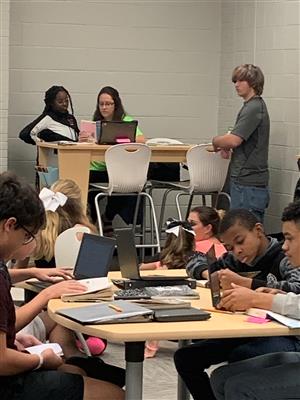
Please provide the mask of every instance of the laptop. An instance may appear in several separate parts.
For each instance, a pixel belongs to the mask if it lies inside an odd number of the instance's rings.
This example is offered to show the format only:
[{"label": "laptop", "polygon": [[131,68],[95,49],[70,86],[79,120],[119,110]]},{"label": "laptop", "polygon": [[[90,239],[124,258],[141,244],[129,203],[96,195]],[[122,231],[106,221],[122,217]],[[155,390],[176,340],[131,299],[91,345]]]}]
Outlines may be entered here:
[{"label": "laptop", "polygon": [[218,275],[218,271],[212,272],[211,271],[211,267],[213,263],[217,260],[215,252],[215,247],[216,246],[212,245],[206,254],[207,261],[208,265],[208,270],[210,287],[212,302],[212,303],[215,308],[220,301],[221,300],[220,283]]},{"label": "laptop", "polygon": [[139,268],[139,262],[135,245],[134,236],[133,232],[131,228],[121,228],[119,229],[115,229],[115,233],[117,244],[118,257],[122,278],[133,280],[150,281],[159,281],[163,282],[168,281],[182,281],[189,278],[182,276],[173,276],[153,275],[141,276]]},{"label": "laptop", "polygon": [[124,121],[107,121],[101,120],[103,121],[97,121],[97,144],[110,144],[125,143],[136,142],[136,132],[138,123],[139,122],[135,120],[126,122]]},{"label": "laptop", "polygon": [[[73,274],[76,280],[91,278],[107,277],[107,276],[112,259],[116,243],[115,239],[110,238],[86,233],[84,233],[76,261]],[[34,286],[43,289],[53,284],[53,282],[35,281],[29,281],[27,282]]]}]

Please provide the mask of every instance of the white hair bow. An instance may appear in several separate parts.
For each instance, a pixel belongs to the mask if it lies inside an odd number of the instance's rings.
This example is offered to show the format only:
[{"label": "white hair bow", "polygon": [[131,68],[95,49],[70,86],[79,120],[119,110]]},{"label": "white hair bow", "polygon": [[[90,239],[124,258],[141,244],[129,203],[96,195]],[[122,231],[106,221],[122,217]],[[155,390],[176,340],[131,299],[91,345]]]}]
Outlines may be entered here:
[{"label": "white hair bow", "polygon": [[43,203],[45,210],[55,212],[59,206],[63,206],[66,202],[68,198],[67,197],[67,196],[60,192],[54,192],[51,190],[47,188],[43,188],[40,193],[39,197]]},{"label": "white hair bow", "polygon": [[167,225],[167,229],[164,231],[167,233],[172,233],[178,237],[179,235],[180,226],[181,228],[187,232],[188,232],[195,236],[195,232],[193,230],[191,225],[186,221],[181,221],[173,219],[169,219],[166,223]]}]

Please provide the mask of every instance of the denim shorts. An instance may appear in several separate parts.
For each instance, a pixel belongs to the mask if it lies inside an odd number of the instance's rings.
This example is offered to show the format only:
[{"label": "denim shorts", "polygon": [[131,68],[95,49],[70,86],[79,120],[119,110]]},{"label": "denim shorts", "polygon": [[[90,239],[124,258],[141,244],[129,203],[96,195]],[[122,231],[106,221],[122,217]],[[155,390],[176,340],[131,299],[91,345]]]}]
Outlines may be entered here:
[{"label": "denim shorts", "polygon": [[230,182],[231,209],[242,208],[246,209],[250,211],[262,222],[264,217],[265,210],[268,206],[269,202],[269,191],[268,187],[243,186],[233,182]]}]

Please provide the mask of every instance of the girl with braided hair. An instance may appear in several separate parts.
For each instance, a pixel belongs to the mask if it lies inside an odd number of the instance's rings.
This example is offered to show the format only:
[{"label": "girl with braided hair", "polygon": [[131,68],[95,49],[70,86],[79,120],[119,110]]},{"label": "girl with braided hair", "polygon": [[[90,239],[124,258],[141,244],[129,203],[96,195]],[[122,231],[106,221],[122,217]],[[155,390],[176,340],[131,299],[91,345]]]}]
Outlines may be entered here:
[{"label": "girl with braided hair", "polygon": [[[45,106],[41,115],[28,125],[20,132],[19,137],[27,143],[35,145],[37,141],[42,140],[49,142],[62,140],[75,142],[78,141],[79,130],[76,119],[75,120],[71,97],[68,91],[62,86],[51,86],[45,93],[45,99],[44,97]],[[71,112],[70,114],[68,110],[70,104]]]}]

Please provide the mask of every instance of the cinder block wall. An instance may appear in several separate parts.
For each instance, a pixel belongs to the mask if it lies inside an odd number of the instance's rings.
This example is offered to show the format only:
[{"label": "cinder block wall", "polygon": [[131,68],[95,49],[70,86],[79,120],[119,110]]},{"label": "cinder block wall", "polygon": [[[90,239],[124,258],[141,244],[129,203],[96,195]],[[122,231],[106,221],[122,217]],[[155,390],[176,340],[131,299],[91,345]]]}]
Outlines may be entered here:
[{"label": "cinder block wall", "polygon": [[9,10],[10,4],[8,0],[0,0],[0,172],[6,171],[7,167],[7,135],[8,127],[7,129],[8,121],[8,99],[9,95],[8,93],[9,71],[9,56],[8,58],[9,50]]},{"label": "cinder block wall", "polygon": [[[26,145],[17,138],[19,130],[40,113],[43,107],[43,94],[52,84],[62,84],[71,92],[77,120],[91,118],[99,89],[105,85],[112,85],[119,89],[127,111],[138,119],[141,127],[147,137],[171,137],[194,143],[199,143],[208,140],[217,133],[223,133],[233,123],[242,101],[237,97],[230,81],[231,71],[235,66],[244,62],[254,62],[261,66],[266,76],[264,96],[269,108],[271,119],[271,132],[270,155],[272,199],[266,220],[267,231],[280,230],[280,215],[283,207],[291,199],[297,176],[296,155],[300,154],[299,129],[299,1],[288,0],[272,1],[252,0],[240,2],[227,0],[217,1],[142,1],[134,2],[38,1],[25,1],[11,2],[9,40],[10,61],[9,76],[9,96],[8,127],[9,168],[33,181],[34,146]],[[1,109],[5,124],[1,126],[1,163],[5,163],[6,151],[6,113]]]},{"label": "cinder block wall", "polygon": [[226,132],[228,126],[233,126],[238,109],[242,106],[242,101],[237,96],[230,78],[233,67],[242,63],[254,63],[261,67],[265,75],[265,88],[263,96],[268,106],[271,122],[271,132],[269,156],[271,199],[266,218],[266,230],[271,233],[280,230],[280,215],[286,204],[291,201],[296,182],[299,177],[296,161],[300,151],[300,95],[299,90],[300,74],[300,2],[287,0],[275,1],[253,1],[241,2],[222,0],[222,13],[220,85],[219,132]]},{"label": "cinder block wall", "polygon": [[23,2],[12,2],[11,12],[9,136],[9,167],[31,179],[35,150],[33,146],[26,145],[17,138],[19,130],[42,111],[44,91],[54,84],[63,84],[71,94],[77,119],[91,119],[95,107],[97,94],[102,86],[111,85],[119,89],[126,111],[139,120],[139,124],[146,137],[171,137],[194,143],[202,142],[210,137],[210,132],[217,132],[218,94],[218,85],[220,41],[220,2],[186,1],[167,2],[157,1],[88,2],[84,1],[64,2],[56,1]]}]

